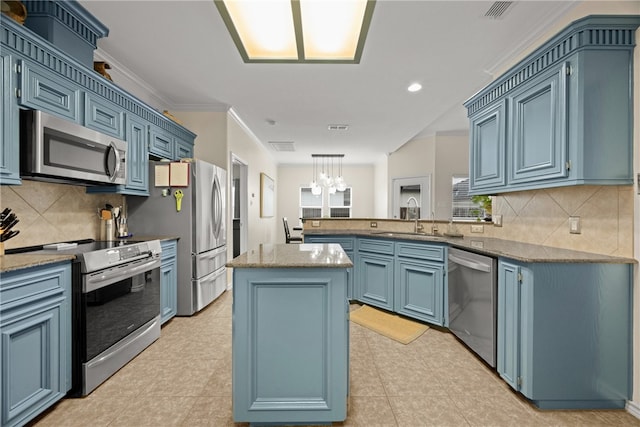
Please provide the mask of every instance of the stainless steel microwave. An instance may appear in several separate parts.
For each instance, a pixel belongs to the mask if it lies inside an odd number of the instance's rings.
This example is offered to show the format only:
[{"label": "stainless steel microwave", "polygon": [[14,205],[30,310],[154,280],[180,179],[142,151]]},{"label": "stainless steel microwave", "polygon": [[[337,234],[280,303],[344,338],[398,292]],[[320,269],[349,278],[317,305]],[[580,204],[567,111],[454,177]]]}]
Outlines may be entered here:
[{"label": "stainless steel microwave", "polygon": [[25,178],[90,185],[103,184],[126,184],[126,159],[127,143],[121,140],[38,110],[24,110],[20,112],[21,164],[21,176]]}]

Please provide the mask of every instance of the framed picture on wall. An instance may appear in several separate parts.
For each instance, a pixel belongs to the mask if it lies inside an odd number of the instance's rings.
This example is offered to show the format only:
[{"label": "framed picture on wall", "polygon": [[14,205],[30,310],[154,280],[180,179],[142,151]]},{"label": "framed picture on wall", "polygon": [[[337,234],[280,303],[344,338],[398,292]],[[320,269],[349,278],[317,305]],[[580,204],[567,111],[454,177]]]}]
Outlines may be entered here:
[{"label": "framed picture on wall", "polygon": [[264,173],[260,173],[260,217],[274,217],[275,192],[275,185],[274,180]]}]

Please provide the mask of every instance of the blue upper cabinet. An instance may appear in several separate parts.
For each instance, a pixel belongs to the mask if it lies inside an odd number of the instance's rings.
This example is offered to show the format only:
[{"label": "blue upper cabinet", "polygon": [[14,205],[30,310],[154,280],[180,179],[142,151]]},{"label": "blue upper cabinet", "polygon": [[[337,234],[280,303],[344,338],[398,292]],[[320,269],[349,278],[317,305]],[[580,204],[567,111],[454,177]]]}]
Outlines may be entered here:
[{"label": "blue upper cabinet", "polygon": [[95,94],[87,93],[85,96],[85,126],[95,130],[112,136],[119,139],[124,140],[125,133],[124,130],[124,110],[116,105]]},{"label": "blue upper cabinet", "polygon": [[471,133],[470,150],[471,154],[470,175],[470,188],[486,188],[490,189],[506,185],[505,161],[506,121],[506,109],[504,100],[494,105],[479,112],[470,118]]},{"label": "blue upper cabinet", "polygon": [[573,23],[466,102],[470,123],[470,194],[495,194],[504,192],[572,185],[631,185],[633,181],[632,73],[635,32],[640,23],[640,16],[588,16]]},{"label": "blue upper cabinet", "polygon": [[18,110],[16,94],[17,84],[16,74],[13,71],[16,65],[15,61],[11,55],[0,55],[0,73],[2,77],[2,84],[0,84],[0,97],[2,100],[2,113],[0,116],[0,133],[3,142],[0,146],[0,185],[5,184],[21,184],[19,172],[19,143]]},{"label": "blue upper cabinet", "polygon": [[73,82],[39,65],[26,61],[20,61],[19,70],[21,75],[19,97],[19,104],[24,107],[40,110],[47,112],[80,124],[82,120],[81,107],[82,98],[81,88]]},{"label": "blue upper cabinet", "polygon": [[566,83],[568,67],[564,64],[560,67],[556,67],[515,92],[509,99],[510,107],[511,156],[509,175],[510,184],[530,182],[547,179],[566,178],[568,174],[568,168],[566,163],[567,149],[567,122],[566,118],[567,98],[567,87]]},{"label": "blue upper cabinet", "polygon": [[[92,53],[97,39],[109,32],[76,2],[40,1],[28,1],[29,21],[23,27],[9,18],[0,20],[0,43],[2,78],[2,104],[0,126],[3,143],[0,149],[0,184],[20,184],[19,167],[19,109],[38,109],[125,141],[128,145],[126,185],[111,185],[88,187],[88,192],[94,192],[148,195],[148,155],[174,160],[185,157],[193,157],[193,147],[196,135],[131,95],[92,69]],[[77,43],[71,41],[77,36],[88,40],[79,42],[88,46],[86,52],[78,53]],[[44,23],[48,18],[57,28],[49,28]]]}]

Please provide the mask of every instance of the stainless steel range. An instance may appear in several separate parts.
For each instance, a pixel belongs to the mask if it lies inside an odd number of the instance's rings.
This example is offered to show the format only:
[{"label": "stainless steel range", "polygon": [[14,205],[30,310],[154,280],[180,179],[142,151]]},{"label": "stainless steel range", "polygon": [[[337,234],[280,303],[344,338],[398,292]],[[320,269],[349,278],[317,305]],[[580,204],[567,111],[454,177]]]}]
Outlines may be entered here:
[{"label": "stainless steel range", "polygon": [[71,253],[77,255],[72,267],[72,387],[69,396],[84,396],[88,394],[152,343],[160,337],[160,268],[161,246],[158,240],[142,242],[120,241],[110,242],[93,242],[67,245],[58,243],[58,249],[43,249],[49,251],[54,250],[58,253]]}]

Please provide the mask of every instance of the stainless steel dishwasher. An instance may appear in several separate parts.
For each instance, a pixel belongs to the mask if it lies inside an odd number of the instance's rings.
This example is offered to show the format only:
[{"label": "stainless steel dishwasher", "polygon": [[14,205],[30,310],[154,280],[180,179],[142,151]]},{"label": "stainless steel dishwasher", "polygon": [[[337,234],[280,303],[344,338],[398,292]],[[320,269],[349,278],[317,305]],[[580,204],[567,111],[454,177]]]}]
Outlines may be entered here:
[{"label": "stainless steel dishwasher", "polygon": [[450,247],[448,259],[448,295],[449,329],[472,350],[492,367],[496,366],[497,264],[497,259],[475,253]]}]

